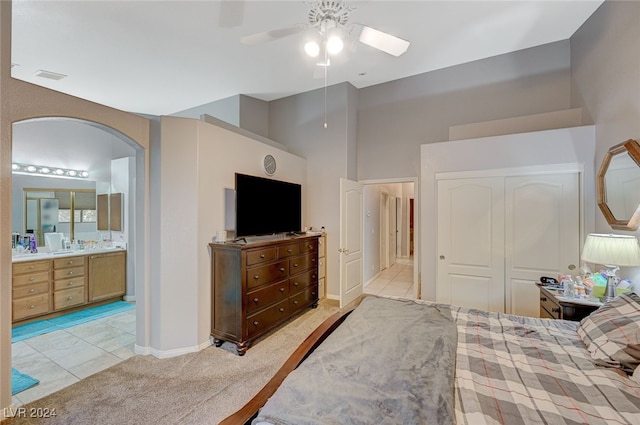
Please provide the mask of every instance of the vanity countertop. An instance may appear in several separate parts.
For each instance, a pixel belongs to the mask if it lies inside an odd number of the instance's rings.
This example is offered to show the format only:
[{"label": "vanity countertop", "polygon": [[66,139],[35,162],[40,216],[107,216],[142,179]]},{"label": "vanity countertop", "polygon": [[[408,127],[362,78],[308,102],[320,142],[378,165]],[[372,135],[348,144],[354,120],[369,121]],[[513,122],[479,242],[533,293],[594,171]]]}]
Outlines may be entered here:
[{"label": "vanity countertop", "polygon": [[106,253],[124,251],[127,249],[120,247],[112,247],[110,248],[101,248],[77,250],[68,250],[52,253],[48,252],[44,253],[30,253],[16,254],[12,256],[12,263],[31,261],[52,259],[73,256],[88,255]]}]

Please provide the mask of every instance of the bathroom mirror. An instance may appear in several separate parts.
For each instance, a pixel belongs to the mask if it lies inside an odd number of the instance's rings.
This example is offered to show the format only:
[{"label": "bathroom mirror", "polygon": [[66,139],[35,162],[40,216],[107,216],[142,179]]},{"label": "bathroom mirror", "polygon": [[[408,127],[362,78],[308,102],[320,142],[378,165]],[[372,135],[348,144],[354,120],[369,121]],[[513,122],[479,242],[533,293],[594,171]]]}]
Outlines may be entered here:
[{"label": "bathroom mirror", "polygon": [[59,232],[63,233],[71,239],[94,240],[97,228],[96,223],[96,191],[87,189],[77,189],[72,190],[66,189],[30,189],[24,189],[25,208],[24,227],[23,233],[34,233],[39,246],[44,245],[44,233]]},{"label": "bathroom mirror", "polygon": [[612,228],[622,230],[637,230],[640,223],[640,146],[636,140],[631,139],[612,147],[606,153],[597,176],[597,199],[598,205],[607,221]]}]

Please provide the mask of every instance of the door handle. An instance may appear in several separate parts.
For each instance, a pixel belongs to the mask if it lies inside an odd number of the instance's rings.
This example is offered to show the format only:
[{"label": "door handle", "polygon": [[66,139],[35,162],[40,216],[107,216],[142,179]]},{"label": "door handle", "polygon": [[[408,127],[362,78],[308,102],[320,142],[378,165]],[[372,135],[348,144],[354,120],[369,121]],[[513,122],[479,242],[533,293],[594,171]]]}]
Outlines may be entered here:
[{"label": "door handle", "polygon": [[346,256],[349,252],[349,250],[347,249],[339,249],[339,252],[345,254]]}]

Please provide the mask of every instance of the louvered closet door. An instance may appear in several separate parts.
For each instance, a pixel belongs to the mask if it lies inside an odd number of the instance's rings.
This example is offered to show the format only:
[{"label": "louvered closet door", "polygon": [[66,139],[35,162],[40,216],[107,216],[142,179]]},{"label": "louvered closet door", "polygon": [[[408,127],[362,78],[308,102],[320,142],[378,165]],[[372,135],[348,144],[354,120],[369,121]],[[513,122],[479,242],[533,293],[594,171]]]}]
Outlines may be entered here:
[{"label": "louvered closet door", "polygon": [[579,264],[580,216],[579,173],[530,176],[507,177],[505,181],[506,215],[505,239],[506,255],[506,291],[507,311],[513,314],[539,317],[539,290],[531,283],[536,281],[542,276],[555,277],[559,274],[575,274]]},{"label": "louvered closet door", "polygon": [[488,178],[438,180],[438,220],[437,301],[465,307],[501,312],[505,312],[504,239],[504,177],[492,177]]}]

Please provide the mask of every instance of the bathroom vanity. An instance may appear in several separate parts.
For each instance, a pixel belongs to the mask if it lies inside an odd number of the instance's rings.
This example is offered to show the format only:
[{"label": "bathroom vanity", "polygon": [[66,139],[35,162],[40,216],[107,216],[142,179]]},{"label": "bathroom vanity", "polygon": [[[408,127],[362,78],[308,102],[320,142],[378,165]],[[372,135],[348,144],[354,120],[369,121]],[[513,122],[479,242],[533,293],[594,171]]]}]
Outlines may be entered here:
[{"label": "bathroom vanity", "polygon": [[12,278],[12,322],[14,323],[56,316],[65,311],[76,310],[122,298],[126,291],[126,250],[121,248],[108,248],[56,253],[25,254],[13,257]]}]

